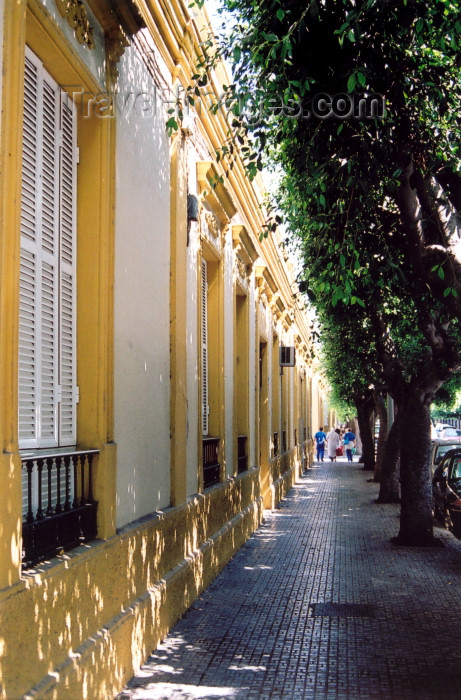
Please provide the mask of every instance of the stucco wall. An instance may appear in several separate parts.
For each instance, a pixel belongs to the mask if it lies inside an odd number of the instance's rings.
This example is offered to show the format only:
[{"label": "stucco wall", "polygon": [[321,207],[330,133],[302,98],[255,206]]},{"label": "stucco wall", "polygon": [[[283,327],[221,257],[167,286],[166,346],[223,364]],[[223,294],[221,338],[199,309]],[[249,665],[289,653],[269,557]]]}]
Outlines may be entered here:
[{"label": "stucco wall", "polygon": [[235,350],[234,325],[234,307],[235,303],[234,292],[233,265],[233,251],[231,227],[230,226],[226,236],[224,252],[224,406],[225,428],[225,454],[226,476],[233,477],[235,456],[234,455],[233,432],[234,394],[235,389],[234,382],[234,354]]},{"label": "stucco wall", "polygon": [[[188,400],[187,423],[188,427],[187,436],[186,483],[187,494],[192,495],[198,491],[198,443],[200,412],[199,387],[199,376],[200,372],[198,350],[198,269],[198,259],[200,244],[200,238],[198,232],[198,223],[192,222],[189,234],[186,281],[187,287],[186,302],[186,346],[187,368],[187,392]],[[191,153],[189,159],[189,192],[197,194],[196,169],[195,165],[197,158],[195,153]]]},{"label": "stucco wall", "polygon": [[[252,282],[250,286],[249,295],[249,345],[248,349],[249,355],[249,371],[248,376],[249,384],[248,388],[249,404],[249,444],[248,448],[249,464],[251,466],[259,465],[260,461],[255,448],[256,435],[255,434],[256,426],[255,422],[256,418],[256,378],[259,367],[256,366],[256,302],[254,290],[254,276],[251,277]],[[258,355],[259,353],[259,339],[258,341]]]},{"label": "stucco wall", "polygon": [[115,406],[115,438],[117,445],[117,527],[121,526],[170,503],[169,415],[169,264],[170,242],[169,233],[170,199],[169,146],[164,124],[164,117],[152,79],[134,48],[130,46],[119,63],[119,106],[116,110],[116,205],[115,230],[115,370],[114,374]]},{"label": "stucco wall", "polygon": [[[3,27],[4,5],[4,0],[0,0],[0,46],[3,47]],[[3,53],[2,49],[0,52],[0,75],[4,74],[3,73],[3,65],[2,61]],[[0,80],[0,105],[2,102],[2,80]],[[2,115],[0,109],[0,135],[1,133],[1,119]]]}]

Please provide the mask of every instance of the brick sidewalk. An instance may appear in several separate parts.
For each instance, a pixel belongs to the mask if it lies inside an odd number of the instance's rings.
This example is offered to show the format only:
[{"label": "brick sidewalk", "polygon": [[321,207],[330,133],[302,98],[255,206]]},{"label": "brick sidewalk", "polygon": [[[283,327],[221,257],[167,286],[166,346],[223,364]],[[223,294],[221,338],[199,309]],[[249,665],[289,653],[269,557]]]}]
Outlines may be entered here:
[{"label": "brick sidewalk", "polygon": [[445,548],[394,548],[389,539],[398,533],[399,506],[375,504],[379,486],[366,480],[371,476],[355,464],[343,462],[317,464],[299,481],[275,511],[266,512],[265,522],[190,609],[117,698],[127,700],[219,698],[290,699],[428,699],[461,699],[461,542],[437,525],[434,530]]}]

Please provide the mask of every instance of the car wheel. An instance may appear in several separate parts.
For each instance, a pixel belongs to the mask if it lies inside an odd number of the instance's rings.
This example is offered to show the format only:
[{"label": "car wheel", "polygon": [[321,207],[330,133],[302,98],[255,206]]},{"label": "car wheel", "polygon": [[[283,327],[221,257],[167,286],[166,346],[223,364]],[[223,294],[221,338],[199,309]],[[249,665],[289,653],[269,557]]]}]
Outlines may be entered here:
[{"label": "car wheel", "polygon": [[443,517],[443,522],[445,526],[449,530],[453,528],[453,525],[449,511],[446,507],[444,510]]},{"label": "car wheel", "polygon": [[433,514],[437,520],[443,522],[443,518],[442,513],[437,503],[433,497]]}]

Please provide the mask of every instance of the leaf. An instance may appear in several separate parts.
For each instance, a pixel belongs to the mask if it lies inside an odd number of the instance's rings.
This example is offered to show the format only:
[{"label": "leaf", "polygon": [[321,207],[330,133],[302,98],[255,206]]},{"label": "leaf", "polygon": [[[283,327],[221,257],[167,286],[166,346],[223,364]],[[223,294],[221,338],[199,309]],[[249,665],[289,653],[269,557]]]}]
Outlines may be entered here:
[{"label": "leaf", "polygon": [[170,135],[173,131],[177,131],[179,128],[178,124],[175,119],[174,117],[170,117],[166,123],[166,127]]},{"label": "leaf", "polygon": [[241,55],[241,50],[239,46],[235,46],[233,50],[233,58],[235,63],[237,63],[240,61]]},{"label": "leaf", "polygon": [[440,266],[438,269],[438,276],[442,281],[445,277],[445,274],[443,268]]},{"label": "leaf", "polygon": [[356,85],[357,79],[356,74],[352,73],[349,78],[347,84],[347,90],[350,94],[354,89]]},{"label": "leaf", "polygon": [[277,17],[281,22],[285,16],[285,13],[283,9],[279,8],[276,13]]}]

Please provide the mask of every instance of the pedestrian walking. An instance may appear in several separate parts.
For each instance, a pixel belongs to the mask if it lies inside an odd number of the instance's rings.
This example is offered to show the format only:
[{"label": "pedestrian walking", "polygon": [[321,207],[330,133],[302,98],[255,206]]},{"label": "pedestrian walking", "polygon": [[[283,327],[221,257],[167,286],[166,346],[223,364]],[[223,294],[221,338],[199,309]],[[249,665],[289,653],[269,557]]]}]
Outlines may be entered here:
[{"label": "pedestrian walking", "polygon": [[327,450],[328,456],[332,462],[336,460],[337,453],[337,449],[340,444],[340,438],[333,426],[327,436]]},{"label": "pedestrian walking", "polygon": [[344,436],[344,447],[346,451],[348,462],[353,462],[353,453],[352,451],[355,447],[355,443],[356,437],[354,433],[349,429]]},{"label": "pedestrian walking", "polygon": [[327,438],[326,434],[323,430],[323,427],[321,426],[314,436],[314,439],[316,443],[317,461],[324,462],[324,457],[325,443]]},{"label": "pedestrian walking", "polygon": [[341,432],[339,428],[338,427],[335,431],[338,436],[338,446],[336,450],[336,456],[342,457],[343,456],[343,452],[342,439]]}]

